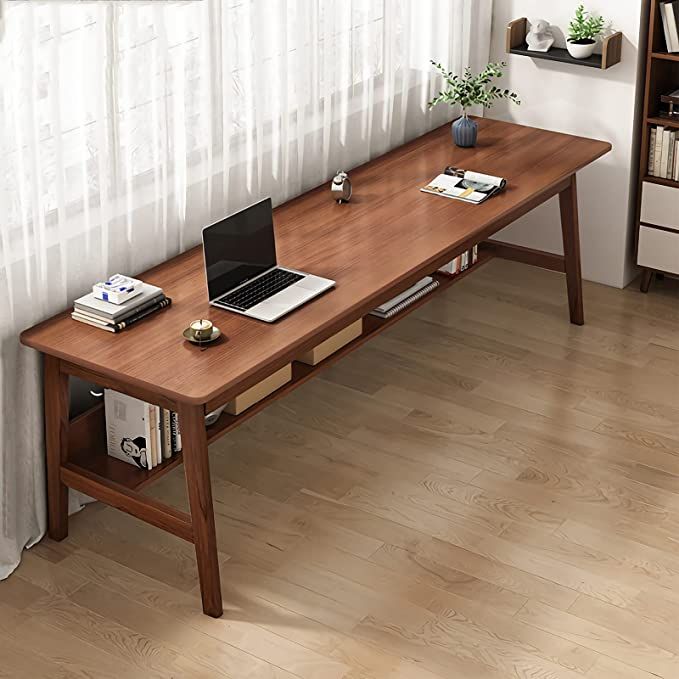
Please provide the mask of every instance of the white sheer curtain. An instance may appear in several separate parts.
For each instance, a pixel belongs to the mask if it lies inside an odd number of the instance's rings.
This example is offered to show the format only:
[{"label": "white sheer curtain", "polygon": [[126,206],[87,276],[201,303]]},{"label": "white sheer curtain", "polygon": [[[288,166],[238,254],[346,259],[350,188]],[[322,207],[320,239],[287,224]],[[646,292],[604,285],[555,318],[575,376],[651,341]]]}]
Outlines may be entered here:
[{"label": "white sheer curtain", "polygon": [[63,309],[95,281],[114,271],[135,274],[197,243],[202,226],[267,194],[280,202],[326,180],[337,168],[350,168],[449,119],[450,111],[428,112],[426,104],[439,85],[427,62],[434,57],[459,72],[466,66],[481,67],[488,59],[492,0],[230,0],[70,3],[33,0],[2,5],[0,43],[0,374],[0,578],[8,575],[19,562],[21,550],[41,538],[45,528],[45,486],[40,361],[36,352],[19,346],[19,331]]}]

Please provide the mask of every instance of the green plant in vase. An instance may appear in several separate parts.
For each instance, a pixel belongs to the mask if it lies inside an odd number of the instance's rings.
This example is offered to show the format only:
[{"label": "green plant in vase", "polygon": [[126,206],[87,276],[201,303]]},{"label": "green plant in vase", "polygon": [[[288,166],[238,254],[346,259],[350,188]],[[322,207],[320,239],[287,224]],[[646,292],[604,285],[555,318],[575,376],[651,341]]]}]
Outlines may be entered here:
[{"label": "green plant in vase", "polygon": [[575,15],[569,25],[567,48],[572,57],[578,59],[587,59],[593,55],[599,36],[603,33],[606,21],[603,17],[594,15],[585,10],[585,6],[581,4],[576,10]]},{"label": "green plant in vase", "polygon": [[462,116],[452,124],[452,132],[455,143],[461,147],[472,147],[476,145],[478,134],[478,126],[476,122],[469,118],[468,111],[473,106],[482,106],[489,109],[498,100],[507,100],[517,104],[521,103],[517,94],[507,89],[503,89],[491,84],[494,80],[503,76],[503,70],[507,64],[503,62],[488,64],[481,73],[473,74],[471,68],[467,67],[461,76],[447,70],[439,63],[431,60],[431,64],[443,75],[446,86],[429,104],[429,109],[441,103],[452,105],[460,105],[462,109]]}]

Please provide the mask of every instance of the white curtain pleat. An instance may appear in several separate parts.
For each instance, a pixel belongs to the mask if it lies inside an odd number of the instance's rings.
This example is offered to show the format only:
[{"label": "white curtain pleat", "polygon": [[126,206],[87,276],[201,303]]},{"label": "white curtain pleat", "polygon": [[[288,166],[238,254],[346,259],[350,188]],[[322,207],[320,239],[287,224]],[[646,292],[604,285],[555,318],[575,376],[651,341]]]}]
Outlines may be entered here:
[{"label": "white curtain pleat", "polygon": [[[277,204],[329,179],[337,169],[349,169],[452,118],[450,110],[428,110],[427,103],[441,84],[427,61],[435,57],[459,73],[468,65],[478,69],[488,60],[492,0],[213,0],[169,3],[59,3],[42,0],[8,3],[0,2],[0,249],[0,448],[0,578],[16,567],[22,549],[38,540],[45,530],[44,448],[40,361],[36,352],[19,346],[19,331],[66,308],[94,282],[114,272],[135,274],[198,243],[202,227],[268,194]],[[73,510],[83,499],[74,495]]]}]

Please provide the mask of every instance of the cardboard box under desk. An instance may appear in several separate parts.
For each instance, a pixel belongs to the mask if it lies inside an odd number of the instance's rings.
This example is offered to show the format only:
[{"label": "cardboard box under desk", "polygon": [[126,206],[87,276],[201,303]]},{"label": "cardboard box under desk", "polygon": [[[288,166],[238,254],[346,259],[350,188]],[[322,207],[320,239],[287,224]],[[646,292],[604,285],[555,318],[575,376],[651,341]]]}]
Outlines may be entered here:
[{"label": "cardboard box under desk", "polygon": [[260,401],[284,385],[292,379],[292,364],[288,364],[244,392],[235,397],[232,401],[228,402],[225,408],[226,412],[232,415],[238,415],[243,412],[256,403]]},{"label": "cardboard box under desk", "polygon": [[303,363],[314,366],[346,345],[361,335],[363,331],[363,320],[359,319],[301,356],[297,360]]}]

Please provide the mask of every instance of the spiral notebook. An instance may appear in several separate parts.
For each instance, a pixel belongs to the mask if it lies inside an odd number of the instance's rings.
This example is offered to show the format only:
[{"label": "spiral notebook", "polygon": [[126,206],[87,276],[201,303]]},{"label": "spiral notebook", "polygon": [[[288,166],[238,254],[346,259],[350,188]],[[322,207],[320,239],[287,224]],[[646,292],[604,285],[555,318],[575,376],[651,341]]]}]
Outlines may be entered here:
[{"label": "spiral notebook", "polygon": [[[371,312],[371,315],[384,319],[389,319],[403,311],[413,304],[433,291],[439,286],[439,282],[430,277],[426,277],[412,288],[382,305]],[[416,291],[412,292],[413,288]]]}]

